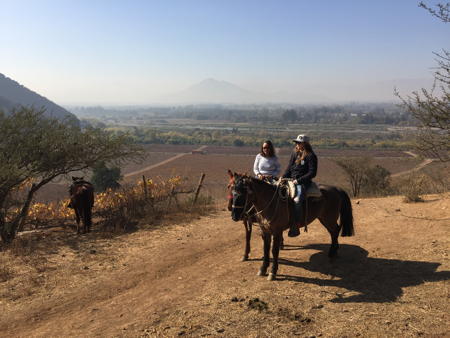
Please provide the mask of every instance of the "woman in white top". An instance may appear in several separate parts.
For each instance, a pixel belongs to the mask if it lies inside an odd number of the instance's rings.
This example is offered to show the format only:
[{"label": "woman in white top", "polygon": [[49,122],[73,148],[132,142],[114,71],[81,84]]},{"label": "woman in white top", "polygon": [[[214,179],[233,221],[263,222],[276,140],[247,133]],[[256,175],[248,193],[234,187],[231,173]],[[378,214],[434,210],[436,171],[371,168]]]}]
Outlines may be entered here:
[{"label": "woman in white top", "polygon": [[279,175],[280,171],[280,164],[276,155],[275,154],[274,146],[270,140],[266,140],[262,145],[260,153],[256,156],[254,164],[254,172],[257,177],[261,179],[267,179],[271,180]]}]

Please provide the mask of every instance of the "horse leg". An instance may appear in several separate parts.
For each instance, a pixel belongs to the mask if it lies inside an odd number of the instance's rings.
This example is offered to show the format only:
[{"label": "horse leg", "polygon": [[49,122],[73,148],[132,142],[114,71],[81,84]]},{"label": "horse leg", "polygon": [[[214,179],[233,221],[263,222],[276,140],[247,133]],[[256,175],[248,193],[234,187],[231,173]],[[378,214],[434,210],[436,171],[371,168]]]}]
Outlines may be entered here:
[{"label": "horse leg", "polygon": [[272,264],[271,273],[269,273],[267,280],[272,281],[276,279],[276,276],[278,268],[278,261],[280,246],[282,238],[282,234],[281,233],[279,234],[275,234],[273,237],[273,241],[272,252],[273,260]]},{"label": "horse leg", "polygon": [[281,234],[280,245],[280,249],[283,250],[284,250],[284,239],[282,233]]},{"label": "horse leg", "polygon": [[89,205],[88,204],[85,208],[84,216],[85,222],[86,232],[90,232],[91,231],[92,219],[92,215],[91,206]]},{"label": "horse leg", "polygon": [[86,232],[87,225],[86,222],[86,216],[85,211],[86,210],[82,209],[80,214],[83,225],[82,228],[82,233],[85,234]]},{"label": "horse leg", "polygon": [[76,218],[77,228],[77,234],[81,233],[80,232],[80,217],[78,209],[75,207],[74,209]]},{"label": "horse leg", "polygon": [[242,261],[247,261],[249,257],[250,249],[250,245],[252,229],[252,221],[250,220],[244,220],[244,224],[246,233],[246,240],[244,256],[243,255]]},{"label": "horse leg", "polygon": [[260,276],[265,276],[267,272],[267,270],[270,264],[270,255],[271,237],[272,237],[270,233],[265,233],[267,232],[262,231],[262,236],[264,245],[263,248],[264,253],[263,262],[259,270],[257,275]]},{"label": "horse leg", "polygon": [[329,233],[331,237],[331,245],[329,250],[328,255],[331,258],[336,256],[339,246],[338,242],[338,238],[340,230],[340,228],[336,221],[327,221],[320,219],[321,223],[325,226]]}]

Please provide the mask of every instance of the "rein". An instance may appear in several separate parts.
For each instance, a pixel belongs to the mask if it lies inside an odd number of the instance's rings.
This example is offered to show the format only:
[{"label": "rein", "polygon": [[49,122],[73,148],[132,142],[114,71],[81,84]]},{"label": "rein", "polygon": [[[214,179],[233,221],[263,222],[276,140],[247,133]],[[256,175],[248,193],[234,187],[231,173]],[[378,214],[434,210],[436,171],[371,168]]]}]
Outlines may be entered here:
[{"label": "rein", "polygon": [[[265,207],[258,211],[258,210],[254,204],[254,206],[256,211],[257,211],[255,215],[257,216],[261,215],[262,217],[266,219],[269,224],[277,217],[277,212],[280,200],[281,199],[283,199],[282,192],[283,191],[279,189],[279,185],[278,184],[275,191],[273,194],[271,199]],[[276,205],[273,213],[273,217],[270,218],[272,219],[268,219],[261,214],[268,209],[277,195],[281,198],[279,198],[276,201]],[[287,203],[287,207],[288,209],[288,205]],[[288,216],[289,218],[289,214],[288,212]]]}]

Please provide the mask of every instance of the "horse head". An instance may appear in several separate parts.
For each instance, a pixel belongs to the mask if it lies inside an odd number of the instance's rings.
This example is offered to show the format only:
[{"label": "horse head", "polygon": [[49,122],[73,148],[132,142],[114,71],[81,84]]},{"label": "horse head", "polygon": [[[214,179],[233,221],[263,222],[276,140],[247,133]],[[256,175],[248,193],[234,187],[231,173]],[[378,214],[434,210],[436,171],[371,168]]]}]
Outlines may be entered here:
[{"label": "horse head", "polygon": [[236,221],[242,220],[242,219],[246,213],[248,208],[251,204],[252,200],[252,192],[250,186],[252,178],[246,175],[235,173],[234,172],[233,177],[234,183],[231,189],[231,215],[233,220]]}]

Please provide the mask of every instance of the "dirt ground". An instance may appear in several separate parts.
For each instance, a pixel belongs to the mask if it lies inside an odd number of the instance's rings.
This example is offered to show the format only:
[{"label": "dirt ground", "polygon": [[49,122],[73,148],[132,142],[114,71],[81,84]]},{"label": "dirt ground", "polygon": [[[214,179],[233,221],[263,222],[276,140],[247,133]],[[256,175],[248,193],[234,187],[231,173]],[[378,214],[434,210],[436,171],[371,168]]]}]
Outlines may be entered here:
[{"label": "dirt ground", "polygon": [[229,212],[220,207],[216,213],[187,223],[169,220],[165,226],[155,227],[148,226],[133,233],[109,238],[107,234],[98,231],[78,237],[68,230],[61,229],[33,235],[34,241],[27,241],[27,234],[18,239],[17,247],[0,253],[0,337],[167,337],[190,336],[259,337],[344,337],[425,336],[442,337],[450,335],[450,309],[449,296],[450,264],[448,250],[450,246],[450,198],[449,194],[428,196],[424,203],[405,204],[400,197],[353,200],[356,237],[340,238],[339,257],[330,262],[326,254],[330,240],[325,228],[315,221],[299,238],[286,239],[287,247],[281,254],[278,280],[271,282],[255,275],[261,262],[262,244],[255,227],[250,261],[241,262],[244,246],[244,231],[242,222],[232,222]]}]

